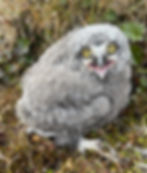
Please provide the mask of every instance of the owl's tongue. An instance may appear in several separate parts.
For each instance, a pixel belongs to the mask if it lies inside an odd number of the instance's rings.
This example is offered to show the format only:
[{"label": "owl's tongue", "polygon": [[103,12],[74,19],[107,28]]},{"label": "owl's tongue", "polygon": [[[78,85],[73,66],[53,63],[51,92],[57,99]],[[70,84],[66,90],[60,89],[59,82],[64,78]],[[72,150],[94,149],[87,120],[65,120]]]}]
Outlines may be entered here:
[{"label": "owl's tongue", "polygon": [[94,65],[90,64],[89,66],[91,70],[95,71],[100,77],[100,78],[104,78],[112,64],[114,63],[112,62],[110,62],[102,66]]},{"label": "owl's tongue", "polygon": [[108,66],[106,67],[100,67],[96,66],[98,67],[92,67],[95,72],[102,78],[104,78],[106,74],[108,71]]}]

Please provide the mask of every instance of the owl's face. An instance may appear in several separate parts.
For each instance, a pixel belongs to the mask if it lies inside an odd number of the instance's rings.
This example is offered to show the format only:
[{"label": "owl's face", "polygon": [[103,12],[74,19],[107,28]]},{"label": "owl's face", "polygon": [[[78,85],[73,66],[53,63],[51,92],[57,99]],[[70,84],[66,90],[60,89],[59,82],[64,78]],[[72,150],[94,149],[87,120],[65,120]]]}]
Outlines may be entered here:
[{"label": "owl's face", "polygon": [[[122,70],[123,70],[127,64],[131,62],[131,55],[129,46],[128,41],[126,37],[118,27],[112,25],[106,24],[102,24],[104,25],[94,25],[86,27],[72,33],[71,34],[69,38],[70,38],[71,42],[69,41],[68,40],[69,52],[67,47],[66,51],[68,51],[69,55],[65,55],[68,57],[68,61],[67,59],[65,60],[70,62],[72,67],[75,67],[76,70],[82,71],[83,69],[91,73],[91,72],[96,74],[99,78],[103,79],[108,75],[106,74],[117,73]],[[71,59],[70,57],[71,54]]]},{"label": "owl's face", "polygon": [[96,73],[100,78],[104,78],[107,73],[108,73],[111,68],[114,68],[114,66],[117,62],[118,58],[119,46],[116,42],[105,42],[101,41],[103,42],[93,42],[95,43],[88,45],[90,46],[86,46],[81,49],[79,57],[81,60],[83,64],[87,69],[88,70]]}]

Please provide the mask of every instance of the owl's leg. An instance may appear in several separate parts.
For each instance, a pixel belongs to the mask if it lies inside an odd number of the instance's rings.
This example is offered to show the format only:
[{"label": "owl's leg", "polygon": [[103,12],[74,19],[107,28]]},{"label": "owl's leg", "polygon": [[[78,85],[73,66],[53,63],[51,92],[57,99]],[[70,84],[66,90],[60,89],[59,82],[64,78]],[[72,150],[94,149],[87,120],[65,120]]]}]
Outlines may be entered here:
[{"label": "owl's leg", "polygon": [[78,147],[78,151],[83,153],[87,151],[88,150],[94,151],[98,153],[98,154],[104,158],[105,158],[112,162],[117,163],[119,162],[119,157],[118,157],[116,152],[112,147],[107,144],[105,144],[100,140],[96,139],[92,140],[84,138],[82,138],[79,140]]},{"label": "owl's leg", "polygon": [[47,138],[51,138],[55,136],[56,135],[52,132],[49,132],[43,131],[39,129],[36,129],[32,127],[28,127],[26,130],[26,133],[29,135],[36,134],[43,137]]}]

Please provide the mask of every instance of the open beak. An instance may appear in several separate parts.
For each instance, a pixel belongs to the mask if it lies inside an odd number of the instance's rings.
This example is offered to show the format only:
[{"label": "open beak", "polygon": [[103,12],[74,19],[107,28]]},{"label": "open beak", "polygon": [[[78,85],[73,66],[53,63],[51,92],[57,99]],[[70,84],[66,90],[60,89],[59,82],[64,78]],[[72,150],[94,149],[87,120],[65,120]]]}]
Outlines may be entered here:
[{"label": "open beak", "polygon": [[89,66],[90,70],[91,70],[97,73],[101,79],[105,78],[105,77],[113,63],[115,62],[111,60],[107,60],[109,59],[106,57],[102,57],[100,58],[93,58],[92,62],[89,64]]}]

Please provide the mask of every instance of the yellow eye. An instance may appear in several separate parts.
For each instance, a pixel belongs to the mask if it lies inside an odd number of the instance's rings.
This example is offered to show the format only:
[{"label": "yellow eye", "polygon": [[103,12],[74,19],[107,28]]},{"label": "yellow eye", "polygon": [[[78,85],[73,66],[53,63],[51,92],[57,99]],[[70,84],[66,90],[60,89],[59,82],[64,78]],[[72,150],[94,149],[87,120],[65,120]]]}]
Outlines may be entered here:
[{"label": "yellow eye", "polygon": [[113,43],[112,43],[108,45],[107,49],[107,53],[110,54],[114,54],[117,50],[117,45]]},{"label": "yellow eye", "polygon": [[82,50],[82,56],[85,58],[90,58],[90,57],[92,53],[90,49],[86,48]]}]

